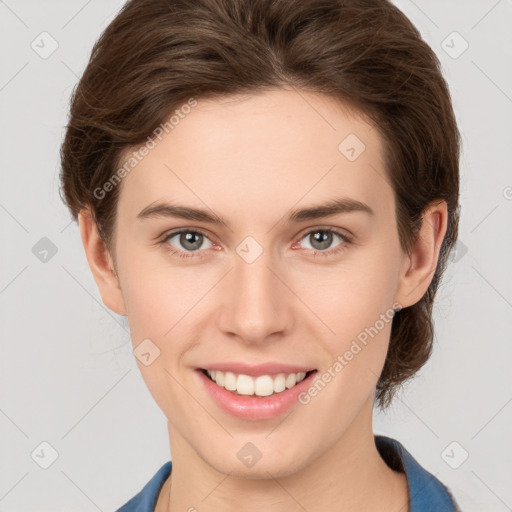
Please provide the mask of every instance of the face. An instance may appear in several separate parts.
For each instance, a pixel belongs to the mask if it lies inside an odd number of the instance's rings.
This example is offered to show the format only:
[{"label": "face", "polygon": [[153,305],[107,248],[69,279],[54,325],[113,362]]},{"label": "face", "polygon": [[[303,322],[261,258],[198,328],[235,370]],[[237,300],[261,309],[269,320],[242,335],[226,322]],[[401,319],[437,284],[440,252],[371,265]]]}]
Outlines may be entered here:
[{"label": "face", "polygon": [[[134,349],[147,355],[136,360],[148,388],[169,421],[172,454],[194,453],[216,470],[252,477],[290,474],[311,463],[343,440],[369,427],[375,387],[385,361],[391,329],[392,308],[396,303],[405,257],[400,248],[396,224],[394,196],[383,166],[383,143],[377,129],[358,116],[348,114],[332,99],[304,91],[275,90],[255,95],[199,102],[123,179],[116,228],[116,268]],[[293,373],[293,369],[317,370],[297,385],[267,397],[225,398],[235,393],[221,389],[199,369],[235,369],[235,374],[271,375]],[[172,216],[148,210],[162,204],[201,210],[223,222],[213,222],[205,216]],[[345,208],[313,216],[314,209],[345,200]],[[254,467],[241,463],[244,455],[262,456]],[[254,368],[267,363],[275,366]]]}]

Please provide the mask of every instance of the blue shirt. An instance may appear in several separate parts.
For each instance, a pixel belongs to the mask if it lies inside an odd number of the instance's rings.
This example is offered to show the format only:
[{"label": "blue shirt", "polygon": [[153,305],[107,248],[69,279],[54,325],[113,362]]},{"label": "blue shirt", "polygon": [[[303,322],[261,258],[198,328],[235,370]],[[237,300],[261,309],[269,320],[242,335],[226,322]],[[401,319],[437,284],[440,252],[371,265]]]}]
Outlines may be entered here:
[{"label": "blue shirt", "polygon": [[[461,512],[450,492],[437,478],[422,467],[404,447],[400,442],[386,436],[374,435],[378,451],[388,466],[397,471],[405,472],[407,479],[410,499],[409,504],[410,512]],[[158,470],[141,491],[115,512],[153,512],[161,487],[171,472],[172,463],[168,461]]]}]

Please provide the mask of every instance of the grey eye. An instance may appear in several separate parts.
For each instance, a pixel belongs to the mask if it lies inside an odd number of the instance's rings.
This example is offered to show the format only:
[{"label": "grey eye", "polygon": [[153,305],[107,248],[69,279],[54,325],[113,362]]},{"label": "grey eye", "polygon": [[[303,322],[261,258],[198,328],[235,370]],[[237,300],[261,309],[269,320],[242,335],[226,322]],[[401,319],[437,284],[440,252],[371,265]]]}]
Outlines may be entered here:
[{"label": "grey eye", "polygon": [[166,241],[170,242],[174,238],[179,237],[178,240],[179,245],[178,246],[172,243],[170,244],[178,250],[192,251],[196,251],[200,249],[204,241],[209,239],[205,235],[195,231],[187,230],[171,234],[167,237]]},{"label": "grey eye", "polygon": [[307,239],[312,247],[305,247],[315,250],[322,251],[326,249],[330,249],[333,241],[333,237],[337,237],[342,240],[344,239],[335,232],[328,230],[317,229],[317,230],[312,231],[305,235],[302,240]]}]

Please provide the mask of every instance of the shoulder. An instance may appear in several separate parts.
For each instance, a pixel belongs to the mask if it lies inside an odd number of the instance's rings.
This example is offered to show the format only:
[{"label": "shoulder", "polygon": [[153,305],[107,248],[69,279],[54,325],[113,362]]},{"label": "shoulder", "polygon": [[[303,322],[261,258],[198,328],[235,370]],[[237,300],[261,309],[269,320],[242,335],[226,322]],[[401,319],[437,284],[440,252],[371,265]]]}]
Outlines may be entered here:
[{"label": "shoulder", "polygon": [[138,493],[115,512],[153,512],[159,492],[163,484],[171,472],[172,466],[171,461],[166,461],[154,475],[146,484],[139,493]]},{"label": "shoulder", "polygon": [[461,512],[448,488],[432,474],[422,467],[400,442],[387,436],[375,435],[375,442],[378,450],[385,462],[394,470],[404,472],[407,478],[409,491],[410,503],[410,512],[424,512],[432,510],[436,510],[436,512]]}]

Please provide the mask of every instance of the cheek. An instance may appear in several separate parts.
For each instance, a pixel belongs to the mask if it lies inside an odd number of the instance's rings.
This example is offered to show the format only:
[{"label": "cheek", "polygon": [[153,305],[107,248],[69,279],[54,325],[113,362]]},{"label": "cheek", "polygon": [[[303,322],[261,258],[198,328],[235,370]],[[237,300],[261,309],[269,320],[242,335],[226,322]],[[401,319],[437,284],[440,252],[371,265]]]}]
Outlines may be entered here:
[{"label": "cheek", "polygon": [[[170,374],[180,375],[183,355],[197,342],[201,309],[209,301],[201,299],[215,282],[214,277],[209,281],[198,279],[197,271],[174,268],[167,263],[163,254],[156,257],[154,253],[138,254],[133,250],[124,252],[133,256],[124,259],[121,275],[121,285],[125,302],[132,343],[141,373],[158,404],[174,394],[168,391],[176,385]],[[146,366],[136,355],[144,350],[147,344],[150,354],[152,351],[158,355],[151,364]]]},{"label": "cheek", "polygon": [[197,270],[174,267],[167,261],[164,249],[160,248],[137,255],[136,251],[128,252],[132,257],[123,261],[123,268],[121,285],[128,318],[134,343],[136,339],[153,336],[157,339],[166,339],[171,336],[175,326],[182,320],[212,285],[206,281],[198,278]]},{"label": "cheek", "polygon": [[[171,271],[160,271],[154,268],[150,270],[140,268],[123,285],[131,338],[137,364],[148,389],[156,402],[166,415],[177,406],[183,391],[177,380],[181,380],[180,367],[182,356],[194,342],[190,323],[193,319],[192,305],[197,302],[197,291],[192,290]],[[150,353],[149,357],[139,357],[144,353]]]},{"label": "cheek", "polygon": [[369,248],[363,255],[362,251],[338,266],[318,271],[314,278],[309,277],[297,286],[300,294],[311,308],[336,334],[344,337],[356,335],[358,331],[376,322],[392,306],[397,285],[398,268],[395,262],[399,260],[384,251],[373,250]]},{"label": "cheek", "polygon": [[394,296],[397,284],[398,268],[396,263],[398,259],[391,248],[381,244],[361,251],[344,265],[332,269],[315,280],[315,285],[308,293],[308,304],[318,315],[331,332],[325,331],[325,325],[320,327],[327,333],[320,338],[328,358],[326,363],[332,374],[336,375],[334,389],[341,393],[341,388],[352,388],[355,382],[360,382],[358,388],[363,393],[369,393],[375,385],[382,370],[386,357],[392,325]]}]

